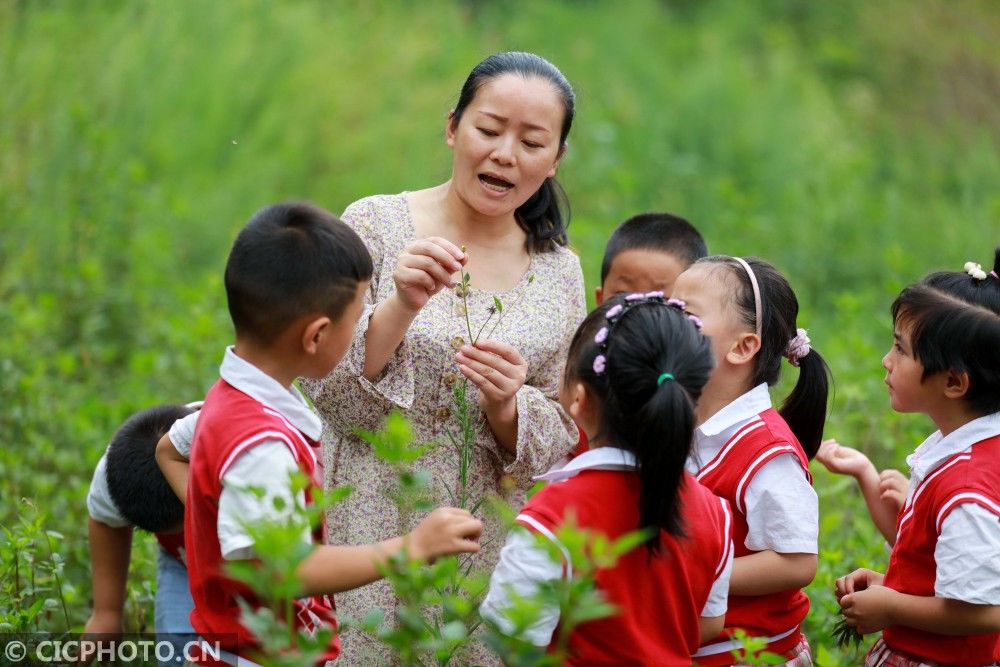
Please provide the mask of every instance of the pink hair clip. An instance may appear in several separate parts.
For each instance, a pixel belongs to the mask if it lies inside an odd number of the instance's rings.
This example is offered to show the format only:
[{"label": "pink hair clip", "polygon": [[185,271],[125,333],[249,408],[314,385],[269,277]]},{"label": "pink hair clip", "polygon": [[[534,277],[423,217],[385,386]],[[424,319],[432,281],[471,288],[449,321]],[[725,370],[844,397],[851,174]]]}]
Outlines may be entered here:
[{"label": "pink hair clip", "polygon": [[811,341],[805,329],[798,328],[795,336],[789,341],[785,351],[785,355],[793,366],[798,366],[801,359],[810,353],[811,349],[810,345]]}]

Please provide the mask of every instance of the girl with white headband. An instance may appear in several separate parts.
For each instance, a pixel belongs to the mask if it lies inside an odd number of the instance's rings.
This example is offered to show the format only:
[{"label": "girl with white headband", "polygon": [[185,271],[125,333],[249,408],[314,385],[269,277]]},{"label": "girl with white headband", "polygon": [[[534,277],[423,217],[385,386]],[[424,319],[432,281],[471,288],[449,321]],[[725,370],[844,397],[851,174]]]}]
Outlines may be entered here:
[{"label": "girl with white headband", "polygon": [[[818,547],[818,499],[812,488],[807,464],[820,445],[825,418],[830,372],[803,329],[797,328],[798,301],[787,280],[771,265],[759,259],[716,256],[699,260],[677,278],[672,297],[703,322],[705,334],[710,336],[717,365],[705,387],[697,409],[698,424],[687,468],[700,482],[730,502],[734,512],[734,564],[724,633],[704,643],[694,655],[695,662],[706,667],[739,664],[733,653],[743,646],[733,635],[736,630],[767,639],[766,650],[786,657],[785,665],[812,665],[809,643],[799,630],[810,604],[803,590],[816,575]],[[768,388],[778,381],[784,358],[799,369],[798,381],[779,411],[773,409]]]}]

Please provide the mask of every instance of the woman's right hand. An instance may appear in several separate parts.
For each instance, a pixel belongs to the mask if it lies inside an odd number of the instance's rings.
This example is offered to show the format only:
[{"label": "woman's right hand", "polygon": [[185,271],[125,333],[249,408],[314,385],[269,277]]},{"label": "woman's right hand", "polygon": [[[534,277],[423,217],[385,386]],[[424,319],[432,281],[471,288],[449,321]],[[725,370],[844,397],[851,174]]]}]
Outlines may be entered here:
[{"label": "woman's right hand", "polygon": [[415,241],[406,247],[399,256],[393,276],[396,288],[397,297],[404,307],[414,313],[420,310],[434,294],[445,288],[450,288],[456,285],[453,275],[461,270],[466,261],[466,254],[455,244],[441,237],[428,237]]}]

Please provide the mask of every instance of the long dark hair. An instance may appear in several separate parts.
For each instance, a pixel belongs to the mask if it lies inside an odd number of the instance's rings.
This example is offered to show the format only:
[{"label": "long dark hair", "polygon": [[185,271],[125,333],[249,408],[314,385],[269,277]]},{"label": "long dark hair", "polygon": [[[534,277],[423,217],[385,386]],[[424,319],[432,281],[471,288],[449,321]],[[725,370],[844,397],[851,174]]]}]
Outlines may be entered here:
[{"label": "long dark hair", "polygon": [[[563,152],[575,115],[575,94],[566,77],[551,63],[538,55],[522,52],[503,52],[491,55],[474,67],[463,84],[458,100],[453,110],[451,121],[453,129],[457,126],[465,110],[474,99],[480,87],[490,80],[505,74],[514,73],[526,78],[541,78],[551,83],[558,93],[564,108],[564,114],[560,134],[559,150]],[[515,219],[527,235],[526,245],[529,252],[548,252],[568,243],[566,232],[570,217],[569,202],[564,190],[553,176],[545,180],[539,189],[526,202],[515,210]]]},{"label": "long dark hair", "polygon": [[[639,527],[658,527],[677,537],[685,534],[679,498],[685,464],[690,452],[696,419],[696,403],[714,365],[710,343],[680,309],[666,305],[660,298],[629,302],[622,295],[607,301],[591,313],[578,328],[570,346],[565,382],[583,382],[600,404],[599,438],[635,454],[640,481]],[[604,348],[594,341],[598,331],[608,325],[608,311],[619,306],[625,308],[611,325]],[[660,549],[659,531],[646,542],[651,555]],[[603,372],[595,371],[595,361],[600,354],[605,359]]]},{"label": "long dark hair", "polygon": [[924,367],[922,380],[938,372],[950,370],[969,374],[969,388],[963,399],[975,413],[983,415],[1000,411],[1000,277],[1000,246],[995,250],[993,270],[981,278],[968,272],[939,272],[931,274],[918,283],[905,288],[893,303],[891,309],[894,323],[905,322],[910,328],[910,340],[914,355]]},{"label": "long dark hair", "polygon": [[[752,269],[759,285],[762,313],[760,349],[755,358],[751,386],[765,383],[770,386],[779,381],[783,358],[790,342],[797,334],[797,318],[799,307],[796,296],[787,280],[773,265],[759,258],[750,257],[745,259]],[[828,366],[816,349],[812,346],[807,355],[797,359],[799,377],[792,391],[784,401],[779,412],[799,441],[809,459],[814,457],[821,443],[827,408],[827,403],[831,379]],[[734,258],[727,256],[712,256],[697,262],[719,265],[727,271],[735,288],[733,299],[741,322],[752,330],[757,326],[755,300],[752,283],[747,272]]]}]

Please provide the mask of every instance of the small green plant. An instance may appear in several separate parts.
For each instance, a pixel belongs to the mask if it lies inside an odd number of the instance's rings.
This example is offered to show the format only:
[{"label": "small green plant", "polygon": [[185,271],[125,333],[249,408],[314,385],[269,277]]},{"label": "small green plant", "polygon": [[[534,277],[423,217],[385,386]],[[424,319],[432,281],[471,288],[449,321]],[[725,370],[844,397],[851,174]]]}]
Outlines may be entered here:
[{"label": "small green plant", "polygon": [[[616,614],[616,609],[596,587],[596,574],[600,569],[612,567],[620,557],[643,544],[650,537],[647,530],[634,531],[614,540],[580,527],[571,513],[555,532],[559,545],[540,535],[534,534],[540,547],[546,550],[554,562],[564,562],[567,558],[572,565],[572,576],[544,583],[530,596],[522,596],[513,591],[507,591],[512,604],[505,612],[503,626],[486,620],[485,641],[503,660],[508,667],[522,667],[564,664],[569,655],[569,639],[581,624]],[[525,631],[537,622],[543,609],[559,608],[559,623],[549,647],[535,646],[523,638]],[[507,504],[494,498],[490,504],[508,526],[514,525],[515,514]]]},{"label": "small green plant", "polygon": [[53,542],[65,539],[60,533],[46,529],[44,525],[45,517],[31,501],[22,498],[19,504],[23,507],[14,526],[0,526],[2,537],[0,541],[0,565],[2,572],[0,585],[0,631],[11,632],[50,630],[55,620],[67,631],[72,628],[64,592],[64,557],[53,548]]},{"label": "small green plant", "polygon": [[751,636],[741,629],[736,629],[732,637],[742,644],[741,648],[731,652],[735,663],[743,665],[779,665],[786,663],[786,657],[765,650],[767,643],[766,638]]},{"label": "small green plant", "polygon": [[[291,512],[286,512],[286,501],[280,498],[269,499],[278,511],[286,515],[282,520],[245,526],[253,540],[256,559],[227,563],[227,574],[247,585],[263,604],[255,607],[240,598],[241,622],[259,640],[263,663],[269,667],[295,667],[306,664],[315,664],[327,649],[333,634],[333,628],[323,628],[312,634],[296,629],[293,617],[295,610],[292,602],[301,595],[302,586],[296,575],[300,564],[313,552],[314,545],[302,539],[303,534],[314,530],[323,523],[326,510],[345,499],[351,492],[350,488],[339,487],[325,493],[315,487],[311,490],[313,505],[304,506],[297,502]],[[295,472],[291,477],[293,495],[307,488],[312,483],[303,473]],[[264,502],[268,501],[260,489],[251,487],[248,491]]]},{"label": "small green plant", "polygon": [[[644,533],[633,533],[611,543],[602,536],[579,529],[570,522],[557,532],[557,537],[568,550],[574,564],[574,577],[541,587],[532,598],[517,600],[511,613],[512,631],[504,632],[493,624],[484,625],[479,615],[479,605],[489,583],[489,573],[474,571],[470,556],[441,558],[430,565],[413,561],[403,551],[397,554],[383,567],[383,573],[396,594],[397,602],[392,619],[386,619],[382,611],[374,610],[361,619],[344,620],[374,637],[394,651],[402,665],[449,665],[462,660],[462,647],[480,638],[509,665],[559,664],[560,657],[565,658],[570,635],[579,624],[612,614],[614,610],[595,589],[594,576],[599,568],[612,566],[619,556],[645,541]],[[420,470],[412,471],[412,466],[428,446],[413,444],[413,433],[405,419],[396,413],[388,417],[382,429],[375,433],[360,432],[361,437],[373,445],[377,455],[396,469],[399,480],[395,491],[389,491],[401,514],[430,509],[425,491],[430,478]],[[518,637],[524,630],[535,622],[542,607],[558,604],[561,620],[555,653],[549,654]],[[490,506],[508,526],[513,524],[514,510],[498,498],[490,498]],[[554,559],[561,560],[563,555],[549,542],[547,547]]]},{"label": "small green plant", "polygon": [[[485,499],[481,497],[473,500],[468,491],[468,475],[477,436],[485,426],[482,413],[473,406],[468,397],[468,378],[463,378],[460,382],[456,382],[453,391],[453,413],[458,426],[457,433],[451,430],[446,430],[446,438],[455,451],[458,459],[458,477],[455,489],[445,482],[450,501],[454,506],[476,512]],[[461,279],[455,290],[456,295],[462,299],[462,311],[465,318],[467,339],[473,347],[477,344],[487,326],[493,322],[485,337],[490,338],[502,322],[507,312],[522,299],[519,298],[505,310],[503,303],[498,297],[493,296],[493,304],[487,308],[487,316],[474,335],[469,314],[470,274],[463,270],[461,274]],[[531,285],[534,281],[534,274],[529,274],[526,284]],[[455,347],[460,347],[465,341],[459,338],[454,341]],[[466,245],[460,248],[466,253]]]},{"label": "small green plant", "polygon": [[836,621],[832,634],[837,646],[841,648],[852,648],[852,644],[855,651],[859,649],[864,639],[862,635],[852,626],[848,625],[846,619],[842,617]]}]

